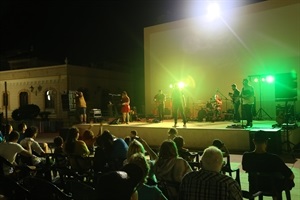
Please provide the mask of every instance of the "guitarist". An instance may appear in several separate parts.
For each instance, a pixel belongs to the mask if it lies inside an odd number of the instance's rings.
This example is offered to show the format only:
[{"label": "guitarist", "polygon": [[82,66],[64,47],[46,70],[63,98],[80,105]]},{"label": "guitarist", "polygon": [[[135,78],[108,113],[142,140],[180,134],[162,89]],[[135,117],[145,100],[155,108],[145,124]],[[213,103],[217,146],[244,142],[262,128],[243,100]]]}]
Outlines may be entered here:
[{"label": "guitarist", "polygon": [[240,122],[240,114],[239,110],[240,104],[240,89],[239,91],[236,84],[232,84],[231,87],[233,92],[229,92],[229,96],[231,97],[234,109],[234,111],[233,122],[236,123]]},{"label": "guitarist", "polygon": [[158,118],[160,122],[162,122],[164,118],[164,114],[165,106],[166,97],[165,94],[163,94],[162,90],[159,90],[157,94],[154,97],[154,101],[156,102],[158,113]]},{"label": "guitarist", "polygon": [[243,116],[246,120],[247,122],[246,127],[252,127],[253,125],[253,117],[252,108],[254,104],[255,99],[254,96],[254,90],[252,86],[248,84],[248,79],[244,79],[243,82],[243,87],[241,92],[242,104],[244,111],[245,116]]}]

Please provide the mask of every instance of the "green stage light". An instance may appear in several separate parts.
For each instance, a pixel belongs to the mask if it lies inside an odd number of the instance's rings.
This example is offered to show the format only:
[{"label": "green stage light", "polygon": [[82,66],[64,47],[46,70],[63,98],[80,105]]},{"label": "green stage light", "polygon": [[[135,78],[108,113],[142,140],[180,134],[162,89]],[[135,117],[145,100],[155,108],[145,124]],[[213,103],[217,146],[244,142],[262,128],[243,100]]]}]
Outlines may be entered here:
[{"label": "green stage light", "polygon": [[255,83],[259,82],[258,78],[254,78],[254,82],[257,82]]},{"label": "green stage light", "polygon": [[269,83],[273,83],[274,81],[274,77],[271,75],[270,75],[266,77],[266,81]]}]

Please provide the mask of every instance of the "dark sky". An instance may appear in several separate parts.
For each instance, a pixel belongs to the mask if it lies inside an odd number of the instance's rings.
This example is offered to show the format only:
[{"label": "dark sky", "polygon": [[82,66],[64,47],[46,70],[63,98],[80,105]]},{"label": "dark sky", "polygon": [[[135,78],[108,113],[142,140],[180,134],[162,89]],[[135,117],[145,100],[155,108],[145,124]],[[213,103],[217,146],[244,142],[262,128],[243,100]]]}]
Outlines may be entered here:
[{"label": "dark sky", "polygon": [[[1,0],[0,7],[1,49],[1,58],[15,55],[18,52],[28,51],[29,49],[33,49],[34,54],[43,59],[60,61],[63,63],[64,58],[67,57],[70,63],[81,65],[106,61],[121,63],[128,65],[134,64],[143,65],[143,28],[149,26],[189,17],[194,15],[185,12],[183,3],[188,1],[174,0],[170,1],[158,0],[116,0],[80,1],[76,0],[70,1],[57,0],[47,1],[27,1]],[[258,1],[239,0],[245,3]]]}]

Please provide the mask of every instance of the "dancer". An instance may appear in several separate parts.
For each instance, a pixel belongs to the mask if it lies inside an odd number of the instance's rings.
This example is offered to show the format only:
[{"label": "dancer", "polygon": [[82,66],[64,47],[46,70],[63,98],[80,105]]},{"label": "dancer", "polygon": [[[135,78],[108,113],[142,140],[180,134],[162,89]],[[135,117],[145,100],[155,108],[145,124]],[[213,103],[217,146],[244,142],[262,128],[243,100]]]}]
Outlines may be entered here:
[{"label": "dancer", "polygon": [[246,120],[247,122],[246,127],[252,127],[253,125],[253,115],[252,110],[254,103],[254,90],[252,86],[248,84],[248,79],[244,79],[243,82],[243,87],[241,92],[242,104],[245,116],[243,116]]},{"label": "dancer", "polygon": [[183,126],[186,127],[186,119],[184,111],[185,104],[185,100],[184,96],[182,92],[179,88],[178,85],[175,85],[175,86],[172,93],[172,105],[174,121],[174,126],[172,127],[176,127],[177,125],[178,115],[178,111],[179,111],[182,117],[183,121]]},{"label": "dancer", "polygon": [[123,119],[123,123],[124,123],[128,124],[129,122],[130,105],[130,100],[129,96],[128,96],[126,91],[124,91],[122,92],[121,101],[122,106],[121,109]]},{"label": "dancer", "polygon": [[165,93],[164,95],[161,89],[160,91],[159,89],[158,94],[155,95],[154,100],[156,102],[158,113],[158,118],[160,122],[162,122],[164,118],[164,114],[165,104],[166,98]]},{"label": "dancer", "polygon": [[239,110],[240,104],[240,91],[238,89],[236,84],[232,84],[231,87],[233,91],[233,93],[231,92],[229,92],[229,96],[231,97],[234,109],[234,111],[233,122],[236,123],[240,122],[240,114]]}]

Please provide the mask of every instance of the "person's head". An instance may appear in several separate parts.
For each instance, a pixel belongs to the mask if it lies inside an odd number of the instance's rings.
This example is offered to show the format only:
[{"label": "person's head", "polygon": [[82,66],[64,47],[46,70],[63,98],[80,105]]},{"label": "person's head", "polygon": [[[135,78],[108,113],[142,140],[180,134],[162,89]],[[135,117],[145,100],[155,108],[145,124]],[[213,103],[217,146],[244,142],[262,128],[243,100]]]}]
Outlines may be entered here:
[{"label": "person's head", "polygon": [[260,145],[261,147],[262,145],[266,147],[270,138],[268,137],[267,136],[265,131],[259,130],[260,131],[256,131],[254,134],[253,141],[256,146]]},{"label": "person's head", "polygon": [[93,140],[95,136],[94,135],[93,131],[91,130],[85,130],[82,135],[82,140]]},{"label": "person's head", "polygon": [[168,131],[168,138],[171,139],[172,139],[177,136],[178,132],[176,128],[170,128]]},{"label": "person's head", "polygon": [[60,136],[55,137],[53,140],[53,144],[54,142],[55,147],[61,147],[63,144],[63,138]]},{"label": "person's head", "polygon": [[237,86],[236,84],[232,84],[231,86],[233,91],[234,90],[238,87]]},{"label": "person's head", "polygon": [[243,85],[246,86],[248,85],[248,79],[243,79]]},{"label": "person's head", "polygon": [[179,149],[183,148],[184,144],[184,140],[182,136],[176,136],[173,140],[175,143],[178,149]]},{"label": "person's head", "polygon": [[159,92],[157,93],[162,94],[162,90],[161,89],[157,91]]},{"label": "person's head", "polygon": [[132,130],[130,133],[130,137],[134,139],[135,138],[138,136],[138,132],[136,130]]},{"label": "person's head", "polygon": [[25,131],[27,128],[27,127],[26,123],[23,122],[19,124],[18,127],[18,131],[21,133],[25,133]]},{"label": "person's head", "polygon": [[141,182],[145,182],[147,178],[149,173],[150,167],[144,154],[142,153],[136,153],[132,155],[131,155],[129,159],[128,160],[128,164],[134,164],[138,166],[142,169],[143,173],[143,177],[141,181]]},{"label": "person's head", "polygon": [[133,140],[130,144],[128,148],[127,155],[127,159],[129,159],[132,155],[136,153],[140,153],[145,154],[145,150],[143,145],[138,141],[137,140]]},{"label": "person's head", "polygon": [[127,92],[125,91],[123,91],[122,94],[122,96],[127,96]]},{"label": "person's head", "polygon": [[172,140],[166,140],[161,144],[159,152],[159,159],[169,159],[178,157],[178,150],[174,141]]},{"label": "person's head", "polygon": [[203,153],[201,160],[201,165],[202,169],[209,171],[220,172],[223,164],[223,156],[221,150],[214,146],[209,146],[211,147],[206,148]]},{"label": "person's head", "polygon": [[221,140],[217,139],[214,139],[212,145],[220,149],[224,146],[224,144]]},{"label": "person's head", "polygon": [[98,146],[104,149],[111,150],[113,147],[113,142],[114,138],[112,134],[111,134],[109,130],[104,130],[102,134],[98,137],[97,136],[96,142]]},{"label": "person's head", "polygon": [[137,186],[142,182],[143,178],[143,172],[141,168],[135,164],[128,164],[123,167],[122,171],[112,171],[105,173],[99,177],[97,182],[96,189],[98,198],[96,199],[104,200],[111,199],[115,199],[130,200],[132,195],[136,189]]},{"label": "person's head", "polygon": [[8,135],[7,140],[9,142],[17,142],[19,138],[20,135],[19,134],[17,131],[13,131]]},{"label": "person's head", "polygon": [[71,127],[68,132],[66,141],[68,142],[72,142],[78,139],[79,137],[79,129],[76,127]]},{"label": "person's head", "polygon": [[25,133],[25,137],[35,138],[37,136],[38,132],[38,128],[34,126],[31,126],[26,129],[24,135]]}]

